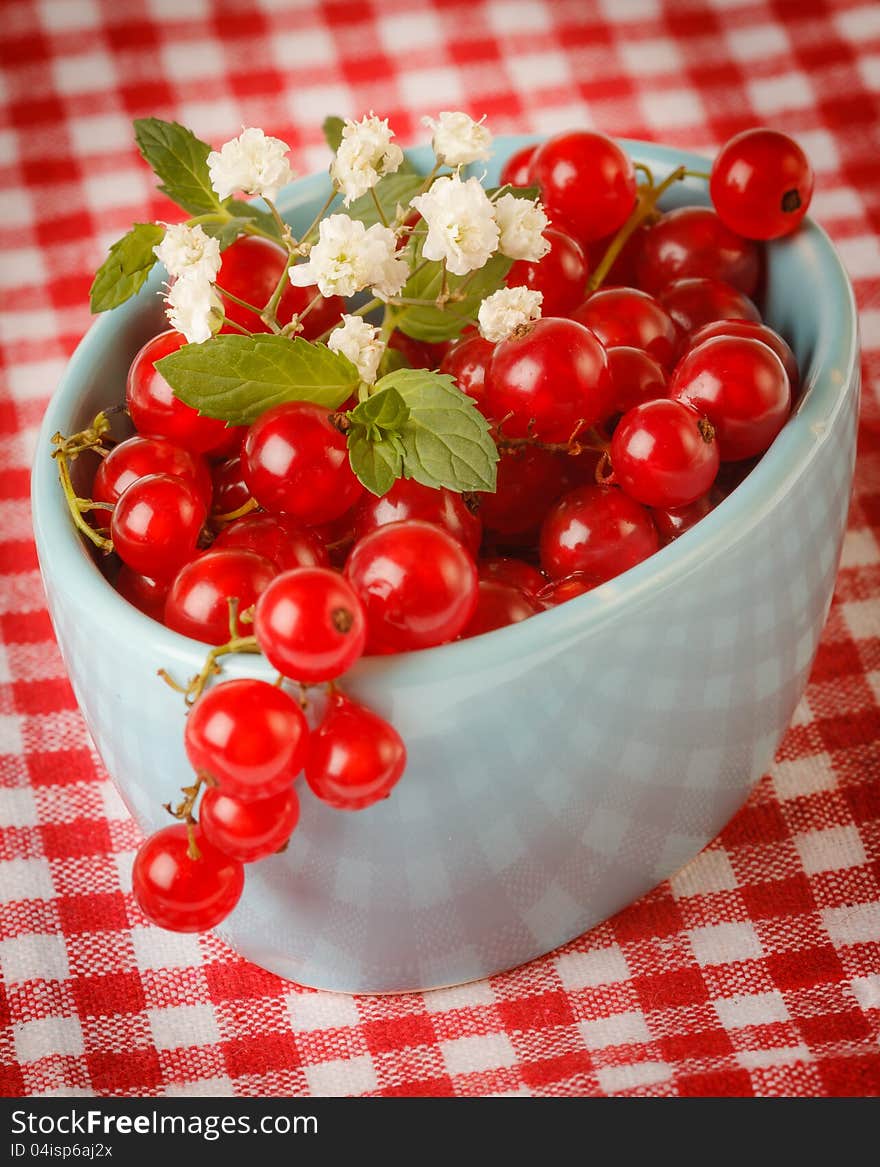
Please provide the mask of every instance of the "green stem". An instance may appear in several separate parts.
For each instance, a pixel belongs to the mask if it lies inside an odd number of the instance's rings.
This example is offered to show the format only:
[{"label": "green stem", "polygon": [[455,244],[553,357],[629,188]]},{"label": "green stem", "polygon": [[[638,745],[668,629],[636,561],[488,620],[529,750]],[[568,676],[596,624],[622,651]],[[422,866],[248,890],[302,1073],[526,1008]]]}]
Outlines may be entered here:
[{"label": "green stem", "polygon": [[383,209],[376,193],[375,187],[370,187],[370,193],[380,219],[385,228],[390,225]]},{"label": "green stem", "polygon": [[[334,187],[322,206],[317,213],[309,226],[299,239],[299,248],[309,241],[310,236],[318,226],[324,215],[331,205],[339,192]],[[299,254],[304,254],[301,250]]]}]

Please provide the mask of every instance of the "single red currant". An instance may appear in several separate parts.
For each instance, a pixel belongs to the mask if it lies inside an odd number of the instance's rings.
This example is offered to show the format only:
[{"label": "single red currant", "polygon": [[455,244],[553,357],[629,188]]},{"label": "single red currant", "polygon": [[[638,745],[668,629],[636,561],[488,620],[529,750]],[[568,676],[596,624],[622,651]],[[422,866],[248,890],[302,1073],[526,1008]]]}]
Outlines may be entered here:
[{"label": "single red currant", "polygon": [[545,442],[565,442],[580,426],[597,424],[611,413],[611,383],[605,351],[597,338],[591,331],[575,321],[549,317],[524,325],[497,345],[488,369],[486,400],[490,415],[503,424],[504,434],[513,437],[533,436]]},{"label": "single red currant", "polygon": [[644,560],[659,548],[658,536],[648,511],[620,489],[587,485],[569,493],[547,514],[541,531],[540,550],[542,568],[552,579],[559,580],[574,573],[582,573],[595,585],[613,578]]},{"label": "single red currant", "polygon": [[516,187],[527,187],[532,184],[531,171],[531,161],[538,148],[538,143],[522,148],[510,155],[502,168],[499,179],[499,186],[510,185]]},{"label": "single red currant", "polygon": [[641,349],[623,346],[609,348],[607,352],[608,364],[612,382],[614,412],[623,413],[637,405],[666,396],[668,383],[666,372],[654,359]]},{"label": "single red currant", "polygon": [[679,507],[691,504],[708,491],[717,475],[720,461],[712,425],[694,409],[677,401],[658,400],[638,405],[624,415],[614,432],[610,454],[616,481],[629,496],[647,507]]},{"label": "single red currant", "polygon": [[[234,548],[209,551],[183,566],[176,576],[168,593],[164,611],[164,621],[167,627],[180,634],[211,645],[225,644],[231,637],[229,599],[236,599],[239,614],[251,607],[277,574],[277,566],[268,559],[251,551]],[[237,615],[234,636],[251,636],[251,625],[241,623]]]},{"label": "single red currant", "polygon": [[279,405],[263,414],[250,427],[243,451],[244,476],[253,497],[268,511],[287,513],[310,525],[319,525],[337,518],[350,508],[364,490],[349,466],[346,438],[329,422],[330,410],[301,401]]},{"label": "single red currant", "polygon": [[195,844],[200,854],[198,860],[189,856],[189,836],[186,824],[178,823],[161,829],[143,842],[135,857],[132,875],[132,886],[135,899],[144,915],[157,926],[176,932],[204,932],[214,927],[230,914],[240,898],[245,881],[241,862],[215,849],[198,825],[193,828]]},{"label": "single red currant", "polygon": [[159,582],[137,573],[123,563],[116,578],[115,587],[119,594],[144,614],[161,623],[164,618],[165,602],[169,588],[169,582]]},{"label": "single red currant", "polygon": [[648,231],[642,241],[637,263],[637,284],[656,296],[671,282],[686,278],[709,278],[724,281],[750,297],[756,292],[761,272],[761,254],[756,244],[730,230],[710,207],[686,206],[667,212]]},{"label": "single red currant", "polygon": [[677,358],[680,346],[679,330],[667,311],[651,296],[635,288],[613,287],[596,292],[571,314],[573,318],[592,330],[606,348],[626,346],[643,350],[665,368],[670,368]]},{"label": "single red currant", "polygon": [[799,369],[795,355],[785,340],[767,325],[748,320],[723,320],[709,323],[699,329],[689,337],[689,348],[695,348],[704,341],[720,336],[737,336],[755,339],[765,344],[773,350],[782,362],[789,379],[793,398],[797,395],[800,385]]},{"label": "single red currant", "polygon": [[217,536],[211,549],[216,550],[235,548],[248,550],[266,558],[274,564],[280,573],[298,567],[329,567],[329,556],[321,538],[314,530],[304,527],[286,515],[278,514],[256,513],[247,515],[229,524]]},{"label": "single red currant", "polygon": [[132,570],[160,582],[170,580],[184,564],[195,555],[197,541],[206,517],[206,506],[191,485],[181,479],[165,474],[151,474],[139,479],[127,488],[116,504],[111,521],[111,537],[117,554]]},{"label": "single red currant", "polygon": [[480,514],[484,527],[494,533],[506,536],[523,534],[537,528],[548,508],[567,491],[568,456],[532,446],[523,446],[501,450],[497,469],[496,492],[480,494]]},{"label": "single red currant", "polygon": [[410,368],[436,369],[446,354],[449,346],[447,341],[434,343],[415,340],[398,330],[391,332],[388,342],[388,346],[401,352]]},{"label": "single red currant", "polygon": [[516,558],[496,556],[481,560],[477,563],[479,579],[507,585],[516,588],[524,594],[531,600],[546,586],[547,580],[537,569],[524,561]]},{"label": "single red currant", "polygon": [[265,799],[237,798],[216,787],[209,787],[202,796],[199,811],[199,823],[205,836],[212,845],[225,854],[243,863],[254,862],[276,853],[289,839],[299,820],[299,800],[293,785],[289,783],[286,788]]},{"label": "single red currant", "polygon": [[471,618],[478,599],[477,571],[473,560],[458,540],[440,527],[418,520],[410,520],[379,527],[356,544],[346,564],[345,574],[364,604],[368,629],[368,650],[374,653],[400,652],[432,647],[455,639]]},{"label": "single red currant", "polygon": [[403,774],[406,764],[406,749],[401,737],[389,722],[337,691],[330,697],[327,710],[321,723],[311,737],[305,773],[307,783],[318,798],[337,809],[348,810],[362,809],[387,796]]},{"label": "single red currant", "polygon": [[250,492],[244,479],[240,453],[230,458],[215,464],[211,471],[213,486],[211,511],[217,515],[227,515],[233,513],[249,502]]},{"label": "single red currant", "polygon": [[472,335],[461,340],[450,348],[439,366],[439,371],[453,376],[459,389],[474,399],[480,409],[484,409],[486,373],[496,346],[479,335]]},{"label": "single red currant", "polygon": [[182,479],[192,487],[207,507],[211,500],[212,488],[210,474],[203,458],[184,449],[163,438],[148,438],[134,436],[114,447],[98,466],[92,488],[92,499],[114,505],[126,488],[138,479],[150,474],[165,474]]},{"label": "single red currant", "polygon": [[652,508],[651,514],[663,544],[667,544],[688,530],[713,509],[719,500],[715,489],[688,505],[675,508]]},{"label": "single red currant", "polygon": [[482,522],[469,508],[461,494],[443,488],[437,489],[424,486],[413,480],[398,479],[387,493],[381,497],[365,494],[355,511],[355,537],[358,541],[377,528],[394,522],[416,519],[436,524],[458,539],[474,558],[479,550],[482,534]]},{"label": "single red currant", "polygon": [[552,608],[591,591],[597,585],[597,581],[582,573],[575,572],[558,580],[548,582],[535,599],[545,609]]},{"label": "single red currant", "polygon": [[518,260],[513,263],[506,278],[507,287],[522,286],[542,293],[541,311],[545,317],[567,316],[580,304],[585,295],[589,270],[586,256],[582,247],[575,239],[560,230],[549,228],[544,233],[544,237],[551,245],[550,251],[539,261]]},{"label": "single red currant", "polygon": [[782,428],[790,413],[791,397],[789,381],[781,361],[774,351],[760,341],[751,338],[722,336],[705,341],[686,355],[675,370],[669,391],[671,397],[688,403],[707,417],[714,427],[722,461],[734,461],[750,458],[766,450]]},{"label": "single red currant", "polygon": [[257,605],[254,622],[254,632],[264,654],[275,669],[286,676],[305,683],[330,681],[338,677],[352,666],[363,653],[367,634],[364,608],[358,596],[344,578],[329,568],[302,568],[284,572],[266,590]]},{"label": "single red currant", "polygon": [[710,183],[710,195],[721,219],[733,230],[751,239],[767,240],[785,235],[796,229],[807,212],[812,196],[815,175],[806,156],[795,140],[780,132],[763,128],[744,131],[730,139],[718,154],[712,168]]},{"label": "single red currant", "polygon": [[539,185],[547,212],[554,224],[571,233],[583,244],[612,233],[622,226],[635,206],[637,187],[634,166],[628,155],[610,137],[591,131],[575,131],[557,135],[540,145],[530,163],[531,180]]},{"label": "single red currant", "polygon": [[128,372],[126,390],[126,406],[134,426],[141,435],[166,438],[175,444],[194,453],[208,453],[222,449],[230,439],[230,430],[224,421],[203,416],[174,396],[170,385],[155,367],[155,362],[186,345],[185,336],[170,329],[151,338],[136,355]]},{"label": "single red currant", "polygon": [[468,639],[524,620],[541,610],[540,606],[518,588],[505,583],[484,579],[479,582],[478,602],[474,613],[461,635],[461,639]]},{"label": "single red currant", "polygon": [[707,323],[721,320],[736,319],[760,322],[760,313],[751,300],[732,286],[718,280],[697,278],[674,281],[664,289],[659,299],[686,338]]},{"label": "single red currant", "polygon": [[188,714],[184,737],[187,756],[196,772],[205,772],[220,782],[223,791],[241,798],[266,798],[288,788],[304,764],[309,731],[305,717],[297,703],[283,690],[264,681],[248,678],[221,682],[201,695]]}]

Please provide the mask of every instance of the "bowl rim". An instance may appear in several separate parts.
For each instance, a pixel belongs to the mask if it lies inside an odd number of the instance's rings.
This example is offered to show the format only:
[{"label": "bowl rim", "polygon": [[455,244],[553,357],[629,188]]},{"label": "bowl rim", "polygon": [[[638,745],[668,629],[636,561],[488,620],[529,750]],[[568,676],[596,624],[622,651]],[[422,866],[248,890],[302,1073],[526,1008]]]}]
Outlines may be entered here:
[{"label": "bowl rim", "polygon": [[[792,490],[831,431],[857,384],[859,352],[856,305],[851,283],[826,232],[807,216],[796,234],[768,245],[768,259],[777,247],[795,246],[814,255],[823,275],[821,295],[816,297],[816,333],[813,365],[797,406],[782,432],[739,487],[692,529],[625,573],[585,594],[520,623],[472,639],[389,657],[363,657],[347,675],[358,681],[379,676],[405,684],[450,679],[488,663],[502,666],[524,655],[550,651],[576,629],[579,636],[644,603],[659,590],[681,580],[726,549],[734,532],[740,537],[754,527],[781,496]],[[103,619],[125,637],[151,640],[157,654],[179,661],[203,661],[208,646],[168,629],[141,612],[118,594],[98,569],[69,520],[49,450],[49,440],[75,408],[85,380],[98,364],[120,320],[132,318],[143,307],[150,284],[136,297],[94,321],[74,351],[47,406],[39,432],[31,473],[32,513],[42,571],[45,558],[52,558],[53,574],[62,579],[83,605],[100,606]],[[712,163],[702,155],[636,139],[617,139],[634,158],[668,171],[683,163],[690,169],[705,170]],[[288,215],[304,204],[326,197],[330,184],[325,172],[295,180],[279,197],[279,208]],[[517,149],[546,140],[547,134],[497,136],[492,164],[486,168],[490,175]],[[821,310],[822,301],[836,301],[844,328],[834,336],[828,313]],[[264,658],[248,656],[248,671],[257,677],[276,675]],[[406,151],[417,163],[431,160],[430,146]],[[704,193],[704,189],[682,184],[689,193]]]}]

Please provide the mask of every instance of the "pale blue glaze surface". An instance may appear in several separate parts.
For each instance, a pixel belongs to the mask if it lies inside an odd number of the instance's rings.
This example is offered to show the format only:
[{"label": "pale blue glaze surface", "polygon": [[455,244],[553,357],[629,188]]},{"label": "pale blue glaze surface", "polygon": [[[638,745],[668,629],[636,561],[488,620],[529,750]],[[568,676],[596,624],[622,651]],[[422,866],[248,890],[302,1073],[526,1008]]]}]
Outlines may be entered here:
[{"label": "pale blue glaze surface", "polygon": [[[408,743],[409,768],[389,801],[352,815],[321,805],[301,782],[302,820],[287,852],[249,868],[243,901],[220,932],[245,956],[294,981],[337,991],[384,992],[447,985],[493,974],[546,952],[595,924],[676,870],[716,834],[767,767],[803,691],[831,599],[850,495],[859,389],[855,306],[847,278],[824,232],[809,222],[796,236],[769,248],[767,317],[793,343],[806,389],[795,415],[749,479],[693,530],[619,579],[521,625],[427,652],[360,662],[345,688],[392,720]],[[149,620],[116,595],[93,564],[70,524],[49,454],[50,434],[79,430],[99,408],[121,400],[127,366],[136,348],[162,325],[157,273],[139,297],[96,322],[76,351],[45,415],[33,475],[33,507],[38,549],[53,621],[80,706],[108,770],[144,831],[167,822],[162,806],[190,776],[183,749],[184,702],[155,676],[161,666],[183,679],[199,670],[205,649]],[[281,198],[293,226],[303,229],[328,189],[324,175],[297,182]],[[623,143],[661,175],[682,161],[702,170],[706,160],[648,144]],[[665,205],[706,200],[697,182],[679,185]],[[270,674],[252,657],[229,663],[226,675]],[[504,157],[533,138],[500,139],[490,182]]]}]

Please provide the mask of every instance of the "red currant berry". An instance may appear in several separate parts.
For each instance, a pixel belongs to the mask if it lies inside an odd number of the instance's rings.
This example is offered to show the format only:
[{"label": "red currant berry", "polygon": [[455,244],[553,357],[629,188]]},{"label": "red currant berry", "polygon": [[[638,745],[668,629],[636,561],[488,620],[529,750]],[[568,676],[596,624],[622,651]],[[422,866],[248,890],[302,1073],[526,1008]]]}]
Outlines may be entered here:
[{"label": "red currant berry", "polygon": [[566,442],[581,424],[589,426],[603,420],[611,411],[611,384],[605,351],[594,334],[575,321],[549,317],[523,326],[511,336],[497,345],[488,369],[486,400],[490,415],[503,424],[505,435],[513,437],[533,436],[545,442]]},{"label": "red currant berry", "polygon": [[516,587],[498,581],[480,580],[478,602],[474,614],[461,635],[461,639],[468,639],[524,620],[542,610],[537,604]]},{"label": "red currant berry", "polygon": [[143,842],[135,857],[132,875],[132,886],[135,899],[144,915],[155,925],[176,932],[201,932],[209,930],[226,918],[237,904],[243,890],[244,876],[242,863],[213,847],[199,826],[194,826],[194,841],[200,855],[197,860],[189,856],[189,836],[186,824],[178,823],[161,829]]},{"label": "red currant berry", "polygon": [[667,544],[691,528],[717,505],[718,499],[715,489],[688,505],[675,508],[653,508],[651,514],[663,544]]},{"label": "red currant berry", "polygon": [[182,479],[192,487],[207,507],[210,503],[212,491],[210,474],[203,458],[175,445],[166,439],[134,436],[120,443],[100,462],[95,475],[92,490],[92,499],[114,505],[126,488],[138,479],[150,474],[165,474]]},{"label": "red currant berry", "polygon": [[648,231],[642,241],[637,263],[637,284],[656,296],[671,282],[686,278],[708,278],[722,280],[750,297],[756,291],[761,273],[761,255],[755,243],[731,231],[710,207],[686,206],[667,212]]},{"label": "red currant berry", "polygon": [[589,271],[586,255],[578,242],[565,232],[549,227],[543,235],[551,245],[550,251],[539,261],[518,260],[513,263],[506,279],[507,287],[522,286],[542,293],[541,311],[545,317],[566,316],[584,299]]},{"label": "red currant berry", "polygon": [[689,348],[695,348],[706,340],[721,336],[736,336],[754,339],[762,342],[772,349],[781,360],[788,376],[793,398],[797,395],[800,385],[799,369],[795,355],[785,340],[777,333],[765,324],[743,320],[723,320],[706,324],[689,337]]},{"label": "red currant berry", "polygon": [[159,581],[170,580],[184,564],[195,555],[197,541],[206,517],[205,504],[190,484],[179,478],[164,474],[151,474],[139,479],[127,488],[116,504],[111,521],[111,537],[117,554],[133,571]]},{"label": "red currant berry", "polygon": [[675,370],[669,391],[671,397],[686,402],[708,418],[715,430],[721,459],[725,461],[736,461],[753,457],[767,449],[782,428],[790,412],[791,398],[789,382],[781,361],[774,351],[760,341],[748,338],[723,336],[705,341],[686,355]]},{"label": "red currant berry", "polygon": [[510,185],[516,187],[527,187],[532,184],[531,171],[531,161],[538,148],[538,143],[522,148],[510,155],[501,170],[499,180],[499,186]]},{"label": "red currant berry", "polygon": [[338,677],[352,666],[363,653],[366,639],[366,623],[363,605],[349,584],[338,573],[326,568],[296,568],[281,575],[268,587],[257,605],[254,623],[254,631],[262,651],[274,668],[285,676],[305,683],[330,681]]},{"label": "red currant berry", "polygon": [[496,346],[479,335],[472,335],[460,341],[450,348],[439,366],[439,371],[450,375],[454,378],[459,389],[474,399],[479,408],[483,408],[485,400],[485,385],[487,369]]},{"label": "red currant berry", "polygon": [[299,800],[293,785],[289,784],[286,788],[265,799],[239,799],[216,787],[209,787],[203,794],[199,809],[199,823],[205,836],[212,845],[225,854],[243,863],[254,862],[276,853],[289,839],[299,820]]},{"label": "red currant berry", "polygon": [[668,379],[664,369],[642,349],[623,346],[608,348],[607,355],[613,390],[613,404],[615,413],[625,413],[634,406],[666,396]]},{"label": "red currant berry", "polygon": [[144,614],[161,623],[164,618],[164,608],[169,586],[168,582],[159,582],[137,573],[123,563],[116,578],[115,585],[117,592]]},{"label": "red currant berry", "polygon": [[346,438],[329,422],[330,410],[301,401],[280,405],[266,412],[250,427],[243,451],[244,475],[252,496],[268,511],[289,513],[308,525],[319,525],[337,518],[350,508],[364,490],[349,466]]},{"label": "red currant berry", "polygon": [[335,808],[345,810],[363,809],[388,796],[402,775],[406,765],[406,749],[401,737],[390,723],[337,691],[331,697],[323,720],[311,737],[305,773],[307,783],[318,798]]},{"label": "red currant berry", "polygon": [[[615,257],[603,281],[604,286],[638,287],[637,265],[644,239],[650,229],[648,223],[642,223],[631,234]],[[617,233],[615,232],[591,243],[587,248],[587,258],[589,269],[595,272],[602,262],[609,248],[615,241]]]},{"label": "red currant berry", "polygon": [[[182,567],[173,581],[165,603],[164,620],[167,627],[180,634],[211,645],[225,644],[231,637],[229,599],[237,600],[239,614],[251,607],[278,573],[274,562],[251,551],[239,549],[210,550]],[[251,626],[240,622],[237,617],[235,636],[251,635]]]},{"label": "red currant berry", "polygon": [[674,281],[664,289],[659,298],[661,302],[686,337],[708,323],[728,319],[738,319],[760,322],[760,313],[751,300],[732,286],[718,280],[697,278]]},{"label": "red currant berry", "polygon": [[473,560],[458,540],[440,527],[419,520],[410,520],[379,527],[356,544],[346,564],[345,574],[365,605],[368,630],[368,650],[374,653],[400,652],[431,647],[456,639],[471,618],[478,599],[476,567]]},{"label": "red currant berry", "polygon": [[[218,288],[262,309],[267,305],[287,264],[286,252],[271,242],[258,237],[242,237],[224,251],[217,280]],[[295,288],[288,283],[283,292],[277,311],[278,324],[285,325],[314,301],[314,305],[304,317],[302,336],[311,341],[338,323],[345,306],[341,297],[323,298],[315,287]],[[270,332],[270,328],[255,314],[223,296],[225,316],[253,332]]]},{"label": "red currant berry", "polygon": [[522,560],[509,557],[492,557],[479,561],[477,566],[479,579],[507,585],[516,588],[531,600],[548,584],[546,578],[534,567]]},{"label": "red currant berry", "polygon": [[592,330],[606,348],[625,346],[643,350],[665,368],[672,367],[678,354],[680,341],[678,328],[664,307],[651,296],[634,288],[617,287],[607,288],[595,293],[571,314],[573,318]]},{"label": "red currant berry", "polygon": [[196,772],[205,772],[220,782],[223,791],[241,798],[266,798],[287,788],[302,768],[305,760],[309,730],[305,717],[297,703],[283,690],[264,681],[248,678],[223,682],[204,692],[189,712],[185,726],[184,743],[189,760]]},{"label": "red currant berry", "polygon": [[185,336],[171,329],[150,339],[135,356],[128,372],[126,390],[126,406],[136,430],[142,435],[167,438],[175,444],[194,453],[209,453],[223,448],[230,439],[230,430],[224,421],[199,415],[197,411],[175,397],[169,384],[155,367],[155,362],[186,345]]},{"label": "red currant berry", "polygon": [[805,215],[811,200],[814,182],[813,171],[804,152],[794,140],[781,132],[758,128],[744,131],[730,139],[718,154],[712,168],[710,183],[710,195],[721,219],[733,230],[751,239],[767,240],[785,235],[796,229]]},{"label": "red currant berry", "polygon": [[424,486],[413,480],[398,479],[387,493],[381,497],[366,494],[355,510],[355,537],[358,541],[377,528],[394,522],[415,519],[436,524],[458,539],[474,558],[478,553],[482,535],[482,522],[467,506],[462,495],[447,489],[436,489]]},{"label": "red currant berry", "polygon": [[712,426],[696,410],[677,401],[659,400],[638,405],[624,415],[614,432],[610,454],[616,481],[629,496],[647,507],[681,507],[692,503],[710,489],[719,469],[719,453]]},{"label": "red currant berry", "polygon": [[250,492],[244,480],[240,454],[213,465],[211,473],[213,485],[212,500],[212,512],[217,515],[228,515],[238,510],[250,500]]},{"label": "red currant berry", "polygon": [[248,550],[266,558],[274,564],[280,573],[299,567],[326,567],[330,564],[327,551],[320,537],[315,531],[301,526],[288,516],[258,513],[244,516],[228,525],[217,536],[211,549],[216,550],[235,548]]},{"label": "red currant berry", "polygon": [[530,532],[538,526],[547,510],[567,489],[568,456],[532,446],[524,446],[501,451],[497,469],[496,492],[480,494],[480,514],[484,527],[494,533],[507,536]]},{"label": "red currant berry", "polygon": [[536,598],[537,602],[545,609],[552,608],[591,591],[597,585],[596,581],[582,573],[572,573],[572,574],[546,584]]},{"label": "red currant berry", "polygon": [[548,215],[554,224],[568,230],[583,244],[612,233],[622,226],[635,206],[637,189],[634,167],[628,155],[609,137],[592,131],[574,131],[552,137],[538,148],[530,164],[531,181],[538,183]]},{"label": "red currant berry", "polygon": [[431,343],[416,340],[395,329],[389,337],[388,346],[400,352],[404,357],[411,368],[421,368],[435,370],[446,354],[448,347],[448,342]]},{"label": "red currant berry", "polygon": [[540,550],[542,568],[552,578],[558,580],[575,573],[582,573],[595,585],[613,578],[644,560],[658,549],[659,543],[656,529],[647,510],[619,489],[587,485],[568,493],[547,515],[541,531]]}]

